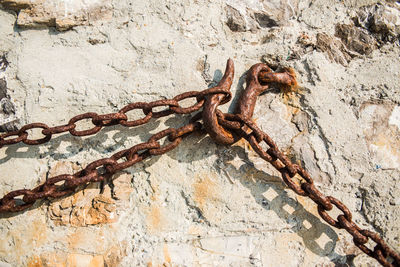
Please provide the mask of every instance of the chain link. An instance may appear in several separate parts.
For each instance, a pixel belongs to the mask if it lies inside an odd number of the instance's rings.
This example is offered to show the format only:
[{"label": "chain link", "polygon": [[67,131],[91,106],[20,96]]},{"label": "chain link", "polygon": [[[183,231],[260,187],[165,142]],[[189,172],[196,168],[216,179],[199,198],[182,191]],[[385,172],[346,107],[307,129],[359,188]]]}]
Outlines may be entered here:
[{"label": "chain link", "polygon": [[[118,171],[129,167],[151,156],[163,154],[177,147],[183,138],[201,129],[201,123],[197,122],[192,122],[178,129],[170,128],[159,132],[150,137],[147,142],[142,143],[114,154],[110,157],[97,160],[89,164],[82,170],[71,175],[67,174],[60,175],[47,179],[46,182],[31,190],[25,189],[13,191],[5,195],[0,201],[0,212],[17,212],[28,208],[34,204],[37,200],[49,197],[56,198],[61,197],[74,192],[77,187],[88,183],[103,181],[107,177],[112,175]],[[162,137],[166,137],[173,142],[163,146],[158,142]],[[118,161],[122,159],[122,163]]]},{"label": "chain link", "polygon": [[[388,267],[400,266],[400,256],[386,244],[384,240],[376,233],[359,227],[352,220],[352,213],[342,202],[332,196],[326,196],[318,190],[308,172],[297,164],[292,163],[288,157],[280,151],[275,142],[251,120],[257,95],[268,89],[268,83],[277,83],[285,87],[297,85],[293,70],[287,69],[279,73],[273,73],[271,69],[264,64],[256,64],[249,71],[247,75],[247,87],[239,102],[237,114],[223,113],[216,108],[220,105],[229,102],[231,98],[230,88],[233,77],[233,62],[229,59],[224,76],[218,85],[212,88],[201,91],[191,91],[180,94],[171,99],[166,99],[149,102],[139,102],[128,104],[117,112],[101,115],[91,112],[78,115],[70,119],[68,124],[52,127],[42,123],[34,123],[23,126],[20,130],[0,135],[0,147],[22,142],[28,145],[38,145],[49,141],[53,135],[68,132],[75,136],[84,136],[96,134],[104,127],[120,124],[129,128],[147,123],[153,118],[159,118],[174,114],[187,114],[202,110],[193,116],[189,123],[177,129],[169,128],[152,135],[147,141],[118,152],[107,158],[97,160],[87,165],[84,169],[72,174],[63,174],[48,179],[42,184],[32,189],[23,189],[10,192],[0,199],[0,212],[16,212],[24,210],[30,207],[38,200],[46,198],[57,198],[74,193],[78,187],[89,183],[102,181],[109,178],[118,171],[125,169],[152,156],[165,154],[178,146],[185,137],[204,128],[214,141],[224,144],[230,144],[242,138],[246,139],[254,150],[260,157],[274,166],[280,172],[284,183],[298,195],[308,197],[317,204],[318,212],[322,219],[333,227],[346,230],[353,238],[354,244],[367,255],[374,258],[381,264]],[[135,120],[129,120],[127,113],[135,109],[143,111],[143,117]],[[93,126],[86,130],[77,130],[77,123],[84,120],[90,120]],[[31,139],[28,130],[40,129],[44,137],[37,139]],[[191,98],[196,99],[196,103],[188,107],[182,107],[179,102]],[[335,207],[342,213],[335,219],[328,214]],[[374,242],[373,250],[366,246],[369,241]],[[262,141],[269,147],[265,150],[261,145]],[[155,112],[154,108],[165,107],[163,110]],[[160,140],[165,138],[166,144],[161,145]],[[202,119],[203,123],[198,122]]]},{"label": "chain link", "polygon": [[[345,229],[349,234],[353,236],[353,243],[368,255],[374,258],[385,267],[389,267],[400,266],[400,256],[386,244],[380,236],[376,233],[368,230],[362,229],[352,221],[352,214],[348,208],[339,200],[331,196],[324,196],[316,187],[313,180],[310,176],[307,171],[300,166],[291,162],[278,148],[272,139],[252,122],[240,116],[235,116],[224,114],[224,116],[220,116],[221,125],[231,125],[234,120],[242,125],[237,131],[236,129],[237,134],[246,139],[257,154],[263,159],[270,163],[281,173],[283,180],[289,188],[299,195],[308,197],[317,204],[318,212],[322,219],[332,226],[339,229]],[[343,213],[337,216],[337,220],[333,219],[328,213],[335,206]],[[365,246],[370,239],[376,243],[373,250]],[[270,147],[265,151],[260,144],[263,140]],[[301,178],[296,182],[294,178],[297,176]],[[225,121],[227,117],[231,121]]]},{"label": "chain link", "polygon": [[[75,136],[86,136],[95,134],[100,131],[103,127],[116,125],[119,124],[128,127],[132,127],[142,125],[148,122],[153,118],[165,117],[174,113],[179,114],[188,114],[200,110],[204,104],[204,98],[208,95],[217,93],[221,93],[225,94],[224,102],[229,102],[232,93],[213,88],[201,91],[196,91],[186,92],[176,96],[172,99],[163,99],[147,103],[143,102],[130,103],[115,113],[100,115],[96,113],[92,112],[77,115],[70,119],[68,124],[52,127],[51,128],[47,125],[43,123],[35,123],[27,124],[17,131],[8,133],[0,134],[0,148],[6,145],[16,144],[22,142],[28,145],[38,145],[48,142],[54,134],[59,134],[67,132]],[[142,110],[144,117],[136,120],[129,121],[127,113],[136,109]],[[27,131],[40,128],[44,138],[33,140],[29,139],[29,135]],[[78,122],[89,119],[93,125],[92,128],[85,130],[76,130]],[[196,103],[188,107],[182,107],[179,102],[191,98],[196,98]],[[155,112],[152,110],[157,107],[166,107],[166,109],[161,111]]]}]

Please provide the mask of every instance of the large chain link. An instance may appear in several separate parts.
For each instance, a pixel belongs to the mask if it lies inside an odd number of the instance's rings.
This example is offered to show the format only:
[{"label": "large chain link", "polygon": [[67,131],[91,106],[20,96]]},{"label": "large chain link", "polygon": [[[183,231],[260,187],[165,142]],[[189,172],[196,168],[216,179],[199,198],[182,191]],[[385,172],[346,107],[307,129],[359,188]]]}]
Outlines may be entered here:
[{"label": "large chain link", "polygon": [[[117,152],[110,157],[97,160],[87,165],[84,169],[72,174],[63,174],[47,179],[46,182],[32,189],[24,189],[12,191],[0,199],[0,212],[17,212],[31,207],[37,200],[50,197],[57,198],[73,193],[79,186],[107,179],[117,172],[127,168],[151,156],[164,154],[178,146],[183,138],[203,128],[217,143],[230,144],[242,138],[246,139],[257,154],[278,170],[287,186],[299,195],[309,197],[317,204],[319,216],[330,225],[339,229],[345,229],[353,238],[353,243],[369,256],[374,258],[385,267],[400,266],[400,256],[376,233],[359,227],[352,220],[352,213],[342,202],[332,196],[326,196],[318,190],[308,172],[297,164],[292,163],[290,159],[280,151],[274,141],[251,120],[257,96],[267,89],[271,82],[285,87],[296,86],[295,74],[290,68],[275,73],[267,66],[263,64],[256,64],[248,71],[246,89],[239,101],[238,109],[236,114],[222,113],[217,109],[218,105],[228,102],[231,98],[230,87],[232,83],[234,69],[232,60],[228,60],[226,71],[220,83],[215,87],[201,91],[191,91],[178,95],[171,99],[164,99],[148,103],[142,102],[131,103],[115,113],[100,115],[96,113],[86,113],[75,116],[67,124],[50,128],[44,123],[34,123],[23,126],[20,130],[0,135],[0,147],[21,142],[30,145],[36,145],[44,143],[50,140],[52,135],[67,132],[75,136],[85,136],[97,133],[104,127],[118,124],[128,127],[138,126],[149,122],[151,118],[158,118],[174,114],[189,114],[204,109],[191,118],[189,123],[179,128],[169,128],[152,135],[147,141],[124,150]],[[87,119],[91,120],[93,127],[87,130],[76,130],[77,122]],[[127,113],[135,109],[142,110],[144,117],[134,120],[129,120]],[[33,129],[42,129],[43,138],[30,140],[28,131]],[[196,103],[188,107],[182,107],[179,102],[190,98],[196,98]],[[335,207],[342,212],[336,220],[327,213]],[[170,143],[161,145],[160,139],[167,138]],[[366,245],[370,239],[375,243],[372,249]],[[166,109],[156,112],[152,109],[158,107],[164,107]],[[261,147],[263,142],[269,147],[265,150]],[[203,119],[203,124],[198,121]]]},{"label": "large chain link", "polygon": [[[226,127],[235,130],[237,134],[246,139],[257,154],[262,158],[274,166],[280,173],[286,185],[298,195],[308,197],[316,203],[318,208],[318,212],[322,219],[332,226],[339,229],[345,229],[349,234],[353,236],[353,242],[358,247],[367,255],[376,259],[382,265],[387,267],[400,266],[400,255],[390,248],[384,240],[377,233],[361,228],[352,221],[352,214],[348,208],[340,201],[332,196],[326,196],[318,190],[308,172],[298,165],[291,162],[291,160],[281,152],[269,135],[261,130],[255,123],[239,115],[225,114],[219,116],[219,122]],[[336,220],[329,215],[327,211],[331,211],[335,207],[341,211]],[[372,250],[366,246],[370,238],[375,244]],[[269,148],[264,150],[261,145],[263,141]]]}]

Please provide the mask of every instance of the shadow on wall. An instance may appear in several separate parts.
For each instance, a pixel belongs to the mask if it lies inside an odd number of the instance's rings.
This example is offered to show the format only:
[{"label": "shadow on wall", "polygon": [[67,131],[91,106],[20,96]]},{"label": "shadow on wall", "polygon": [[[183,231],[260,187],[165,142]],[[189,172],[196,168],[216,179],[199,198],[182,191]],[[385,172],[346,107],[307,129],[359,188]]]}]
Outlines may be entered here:
[{"label": "shadow on wall", "polygon": [[[276,215],[285,222],[292,226],[291,230],[301,237],[305,246],[314,253],[322,257],[327,255],[333,262],[342,261],[348,261],[334,251],[338,238],[338,236],[335,231],[318,217],[311,213],[299,202],[290,196],[286,190],[287,188],[280,177],[271,175],[261,170],[258,170],[250,161],[250,167],[266,178],[249,183],[249,179],[245,177],[239,179],[240,183],[249,190],[257,203],[266,210],[274,211]],[[225,169],[230,177],[242,177],[249,173],[249,165],[243,165],[238,169],[229,163]],[[236,146],[229,148],[233,151],[230,156],[237,157],[249,164],[249,160],[245,155],[244,148]],[[355,255],[349,255],[345,258],[353,259]]]},{"label": "shadow on wall", "polygon": [[[274,182],[258,181],[254,183],[250,183],[244,179],[239,180],[242,185],[249,189],[257,204],[267,210],[272,210],[284,221],[293,226],[291,230],[301,237],[305,246],[314,253],[322,257],[327,255],[333,262],[342,261],[351,261],[354,255],[343,256],[336,254],[334,251],[338,238],[337,234],[331,227],[324,223],[317,217],[305,209],[305,207],[295,199],[290,197],[284,189],[284,186],[279,177],[269,175],[263,171],[257,170]],[[150,121],[152,122],[137,127],[133,129],[128,129],[120,125],[107,127],[96,134],[83,139],[72,136],[67,133],[54,138],[47,144],[47,148],[45,152],[41,151],[38,146],[26,146],[23,144],[19,144],[6,147],[5,153],[5,157],[0,158],[0,164],[4,163],[13,158],[42,158],[50,156],[56,160],[68,158],[84,150],[95,150],[102,154],[107,154],[113,151],[124,148],[124,143],[133,135],[137,136],[143,141],[147,141],[153,131],[160,125],[160,121]],[[201,147],[205,148],[213,146],[218,150],[227,148],[216,144],[202,132],[200,135],[196,133],[186,139],[184,143],[191,147]],[[188,120],[188,116],[174,116],[165,121],[166,127],[180,127]],[[183,157],[180,155],[179,160],[185,159],[190,162],[205,158],[211,155],[207,153],[192,153],[193,151],[186,151],[192,157]],[[236,155],[242,160],[249,163],[244,148],[237,146],[231,146],[232,154]],[[224,166],[226,171],[233,176],[240,177],[247,172],[242,167],[238,170]],[[62,142],[68,142],[67,153],[60,153],[54,152]],[[25,211],[9,214],[0,214],[0,219],[17,216]],[[29,210],[36,209],[48,201],[42,200],[36,202]],[[145,161],[147,165],[151,165],[158,161],[160,157],[153,157]],[[242,75],[237,89],[239,91],[243,89],[244,80],[245,74]],[[107,146],[105,141],[111,139],[116,141],[111,145]],[[176,153],[168,153],[168,156],[178,160]],[[318,241],[322,236],[327,241],[325,243]],[[75,192],[85,189],[83,187],[79,187]],[[214,78],[219,76],[216,71]],[[139,166],[129,168],[132,170]],[[130,171],[133,175],[136,171]],[[113,132],[112,137],[108,134]],[[52,151],[48,151],[50,147]]]}]

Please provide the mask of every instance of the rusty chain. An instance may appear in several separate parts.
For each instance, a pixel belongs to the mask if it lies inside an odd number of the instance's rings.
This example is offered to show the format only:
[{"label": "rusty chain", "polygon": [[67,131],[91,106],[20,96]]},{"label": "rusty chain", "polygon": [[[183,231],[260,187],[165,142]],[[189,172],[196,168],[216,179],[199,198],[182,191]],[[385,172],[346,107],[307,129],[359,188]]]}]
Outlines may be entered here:
[{"label": "rusty chain", "polygon": [[[130,103],[115,113],[99,115],[93,112],[86,113],[75,116],[69,120],[68,124],[52,127],[51,128],[43,123],[32,123],[24,126],[18,130],[0,135],[0,147],[22,142],[28,145],[35,145],[42,144],[49,141],[54,134],[58,134],[68,132],[72,135],[77,136],[86,136],[95,134],[101,130],[104,126],[111,126],[119,124],[123,126],[130,127],[142,125],[148,122],[153,118],[158,118],[167,116],[173,114],[187,114],[195,112],[202,108],[206,95],[220,93],[224,95],[224,103],[230,101],[231,97],[231,93],[227,90],[217,87],[200,91],[191,91],[180,94],[171,99],[164,99],[148,103],[144,102],[140,102]],[[76,130],[76,123],[89,118],[94,126],[87,130]],[[142,110],[144,117],[136,120],[128,120],[127,113],[135,109]],[[30,139],[27,130],[42,129],[43,138],[37,139]],[[191,98],[196,98],[197,102],[193,105],[188,107],[181,107],[179,102]],[[155,107],[167,107],[164,110],[156,112],[152,111]]]},{"label": "rusty chain", "polygon": [[[118,124],[128,127],[138,126],[148,122],[153,118],[158,118],[174,114],[189,114],[204,109],[191,118],[189,123],[179,128],[169,128],[152,135],[147,141],[116,153],[109,157],[97,160],[87,165],[84,169],[72,174],[64,174],[49,178],[42,184],[32,189],[23,189],[10,192],[0,199],[0,213],[22,211],[32,206],[37,200],[45,198],[57,198],[73,193],[77,187],[90,183],[102,181],[111,177],[114,173],[132,166],[151,156],[164,154],[178,146],[183,138],[203,128],[215,142],[227,145],[232,144],[242,138],[246,139],[257,154],[276,168],[280,173],[286,185],[298,195],[308,197],[317,204],[318,212],[322,219],[335,228],[344,229],[353,237],[354,244],[367,255],[374,258],[383,266],[400,266],[400,255],[390,248],[378,233],[361,228],[352,221],[352,213],[342,202],[332,196],[326,196],[318,190],[308,172],[297,164],[292,163],[290,159],[280,151],[275,142],[252,121],[253,114],[257,96],[269,88],[270,84],[276,84],[283,87],[291,87],[296,85],[295,73],[290,69],[285,69],[279,72],[274,72],[265,64],[254,64],[247,73],[246,88],[239,101],[237,110],[235,114],[223,113],[217,109],[219,105],[229,102],[231,98],[230,88],[232,83],[234,71],[233,60],[228,60],[224,76],[216,87],[200,91],[191,91],[178,95],[171,99],[164,99],[148,103],[144,102],[130,103],[115,113],[99,115],[91,112],[78,115],[70,119],[68,124],[54,127],[50,127],[42,123],[34,123],[26,125],[17,131],[0,135],[0,148],[4,146],[22,142],[28,145],[38,145],[49,141],[53,135],[68,132],[75,136],[83,136],[92,135],[98,132],[104,127]],[[86,119],[91,119],[93,127],[87,130],[76,130],[78,122]],[[143,118],[132,120],[128,119],[127,113],[135,109],[142,110]],[[30,139],[27,130],[42,129],[43,138],[37,139]],[[182,107],[179,102],[190,98],[196,98],[196,103],[188,107]],[[343,213],[335,219],[327,213],[335,207]],[[159,141],[166,137],[170,143],[162,146]],[[163,111],[154,112],[155,107],[165,107]],[[370,239],[375,242],[375,246],[367,245]],[[262,141],[266,144],[268,149],[262,149]]]}]

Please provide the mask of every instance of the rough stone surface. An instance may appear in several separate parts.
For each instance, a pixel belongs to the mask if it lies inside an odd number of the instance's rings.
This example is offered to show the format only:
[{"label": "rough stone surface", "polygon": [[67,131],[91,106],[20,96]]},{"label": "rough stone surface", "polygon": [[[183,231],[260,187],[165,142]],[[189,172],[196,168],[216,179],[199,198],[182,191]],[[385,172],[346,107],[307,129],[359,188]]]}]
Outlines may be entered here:
[{"label": "rough stone surface", "polygon": [[7,93],[7,82],[4,76],[4,72],[5,72],[9,64],[4,53],[0,58],[0,132],[10,131],[17,130],[17,126],[18,120],[15,114],[15,107],[12,101]]},{"label": "rough stone surface", "polygon": [[385,5],[379,4],[375,5],[365,6],[359,9],[355,12],[353,16],[353,20],[357,25],[369,30],[375,37],[380,43],[391,42],[398,42],[400,33],[400,12],[398,0],[397,2],[391,3]]},{"label": "rough stone surface", "polygon": [[[400,89],[399,4],[395,1],[364,0],[247,1],[141,1],[137,0],[99,1],[24,1],[9,0],[0,2],[0,128],[9,132],[8,124],[12,119],[14,127],[38,121],[51,125],[65,124],[74,115],[86,112],[111,113],[132,102],[169,98],[186,91],[204,89],[218,81],[229,57],[235,61],[235,77],[232,89],[234,102],[220,107],[222,111],[233,111],[238,96],[245,86],[245,73],[251,65],[263,60],[274,69],[294,67],[300,87],[294,92],[284,94],[274,89],[258,98],[254,118],[258,125],[271,136],[285,153],[308,170],[323,193],[334,196],[346,204],[353,214],[354,221],[362,227],[378,231],[397,252],[400,246]],[[164,155],[151,158],[122,171],[103,184],[98,183],[79,188],[69,197],[39,201],[28,211],[0,216],[0,266],[338,266],[378,266],[376,261],[365,256],[352,242],[352,238],[345,231],[332,228],[320,219],[315,204],[309,199],[297,196],[284,185],[277,171],[260,158],[243,140],[230,147],[216,145],[207,135],[199,133],[185,139],[180,146]],[[178,127],[188,121],[188,116],[173,115],[164,119],[153,120],[146,125],[129,129],[119,126],[106,127],[94,136],[80,138],[65,134],[57,135],[48,143],[38,146],[14,145],[0,148],[0,196],[17,189],[31,188],[56,175],[76,172],[91,162],[146,140],[154,133],[168,127]],[[90,127],[89,123],[83,122],[78,128]],[[131,111],[130,118],[143,115]]]},{"label": "rough stone surface", "polygon": [[55,27],[60,31],[67,30],[75,26],[91,24],[99,20],[106,21],[111,19],[112,15],[111,1],[107,0],[93,0],[89,1],[77,0],[48,1],[38,0],[5,0],[0,3],[7,9],[16,11],[18,15],[17,22],[17,26],[25,28],[38,28],[50,26]]}]

